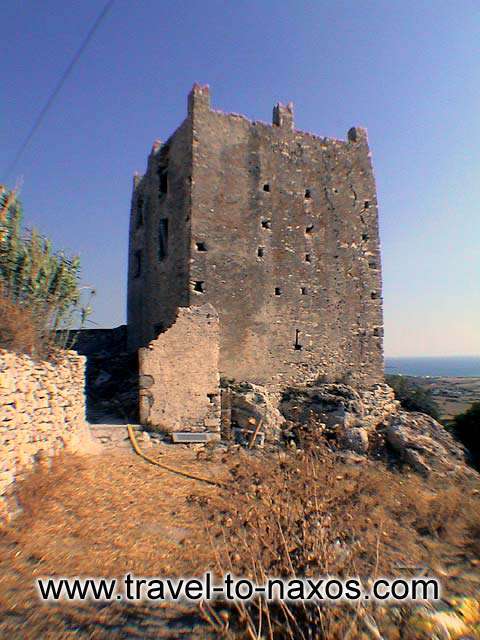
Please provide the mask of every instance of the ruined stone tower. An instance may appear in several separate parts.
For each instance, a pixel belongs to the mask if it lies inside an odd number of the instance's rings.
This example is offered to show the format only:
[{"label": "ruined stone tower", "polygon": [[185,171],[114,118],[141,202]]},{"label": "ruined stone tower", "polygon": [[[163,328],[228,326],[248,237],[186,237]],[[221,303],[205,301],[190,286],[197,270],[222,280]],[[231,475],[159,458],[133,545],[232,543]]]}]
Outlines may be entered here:
[{"label": "ruined stone tower", "polygon": [[320,379],[328,381],[344,380],[366,386],[383,380],[381,268],[376,193],[366,131],[352,127],[345,142],[295,130],[292,105],[274,107],[272,125],[211,109],[209,87],[194,86],[188,98],[188,116],[165,143],[155,142],[144,177],[135,177],[131,213],[128,286],[128,334],[131,349],[143,346],[174,324],[179,308],[212,305],[219,315],[219,370],[224,377],[278,387]]}]

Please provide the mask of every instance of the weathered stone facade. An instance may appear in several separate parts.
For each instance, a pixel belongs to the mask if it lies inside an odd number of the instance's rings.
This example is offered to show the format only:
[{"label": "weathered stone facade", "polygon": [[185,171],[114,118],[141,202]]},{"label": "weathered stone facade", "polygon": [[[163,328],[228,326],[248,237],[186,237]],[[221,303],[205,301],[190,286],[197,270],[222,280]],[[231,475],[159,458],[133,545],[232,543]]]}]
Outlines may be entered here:
[{"label": "weathered stone facade", "polygon": [[139,349],[140,387],[140,419],[142,424],[159,427],[167,431],[203,431],[219,433],[220,429],[220,399],[218,361],[219,353],[219,324],[218,315],[211,305],[207,304],[201,307],[183,308],[179,309],[177,318],[172,327],[160,335],[145,348]]},{"label": "weathered stone facade", "polygon": [[225,377],[278,388],[319,379],[369,386],[383,381],[383,333],[380,254],[376,192],[366,133],[364,129],[351,128],[346,141],[320,137],[293,129],[293,107],[275,106],[272,126],[210,109],[209,87],[194,87],[189,97],[187,118],[165,144],[154,144],[145,176],[135,178],[130,227],[128,326],[130,348],[143,346],[174,323],[178,308],[212,304],[220,316],[220,372]]},{"label": "weathered stone facade", "polygon": [[89,446],[90,436],[85,420],[84,377],[85,358],[71,351],[64,354],[63,358],[54,364],[46,362],[35,362],[30,357],[0,350],[0,512],[6,512],[6,497],[10,484],[39,459],[48,459],[61,450],[79,451]]}]

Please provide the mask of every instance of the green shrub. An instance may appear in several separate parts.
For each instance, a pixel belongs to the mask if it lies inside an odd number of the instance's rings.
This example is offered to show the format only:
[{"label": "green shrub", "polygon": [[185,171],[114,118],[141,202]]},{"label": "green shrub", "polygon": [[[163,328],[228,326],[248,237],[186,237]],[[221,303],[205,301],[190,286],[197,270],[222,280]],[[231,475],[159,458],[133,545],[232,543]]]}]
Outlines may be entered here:
[{"label": "green shrub", "polygon": [[397,400],[399,400],[403,408],[408,411],[415,411],[427,414],[437,420],[440,420],[440,411],[437,403],[436,403],[430,390],[426,389],[412,379],[412,378],[399,375],[386,375],[386,382],[394,389]]},{"label": "green shrub", "polygon": [[456,416],[453,420],[450,426],[451,430],[457,439],[461,441],[468,450],[473,464],[480,468],[480,402],[474,402],[467,411]]},{"label": "green shrub", "polygon": [[[69,328],[76,322],[85,320],[91,309],[81,305],[80,270],[80,262],[78,257],[70,258],[63,253],[54,251],[50,241],[39,234],[35,229],[28,231],[22,230],[22,208],[15,190],[9,190],[0,184],[0,295],[3,300],[3,328],[0,332],[0,338],[6,336],[3,346],[7,348],[14,344],[19,345],[22,339],[11,334],[15,327],[13,323],[5,320],[7,312],[17,316],[23,312],[24,322],[34,322],[37,338],[33,352],[38,352],[51,343],[57,329]],[[31,345],[26,351],[33,351]]]}]

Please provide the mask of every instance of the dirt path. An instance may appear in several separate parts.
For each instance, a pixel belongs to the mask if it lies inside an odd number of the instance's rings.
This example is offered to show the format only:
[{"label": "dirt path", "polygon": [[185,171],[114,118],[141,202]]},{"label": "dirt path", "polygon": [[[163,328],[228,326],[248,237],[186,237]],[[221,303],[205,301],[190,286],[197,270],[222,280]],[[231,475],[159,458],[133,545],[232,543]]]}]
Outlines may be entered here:
[{"label": "dirt path", "polygon": [[[164,576],[200,575],[208,568],[214,569],[215,560],[204,528],[204,518],[199,502],[216,498],[219,488],[168,473],[127,452],[89,458],[65,457],[56,460],[50,472],[40,471],[23,482],[20,492],[23,513],[13,524],[0,531],[0,637],[35,639],[99,638],[156,638],[207,637],[208,629],[194,607],[176,606],[81,604],[40,604],[34,588],[34,578],[44,576],[97,576],[120,577],[129,572],[139,576]],[[207,476],[220,473],[220,467],[196,459],[195,450],[178,447],[168,453],[168,463]]]}]

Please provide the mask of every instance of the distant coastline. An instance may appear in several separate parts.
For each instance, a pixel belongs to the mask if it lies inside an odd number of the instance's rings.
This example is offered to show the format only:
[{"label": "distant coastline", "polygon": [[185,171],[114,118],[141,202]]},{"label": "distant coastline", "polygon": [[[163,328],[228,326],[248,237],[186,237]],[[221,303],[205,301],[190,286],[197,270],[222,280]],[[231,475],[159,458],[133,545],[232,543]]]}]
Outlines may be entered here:
[{"label": "distant coastline", "polygon": [[415,376],[430,377],[480,377],[480,356],[451,356],[447,357],[385,357],[385,374],[399,374]]}]

